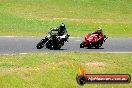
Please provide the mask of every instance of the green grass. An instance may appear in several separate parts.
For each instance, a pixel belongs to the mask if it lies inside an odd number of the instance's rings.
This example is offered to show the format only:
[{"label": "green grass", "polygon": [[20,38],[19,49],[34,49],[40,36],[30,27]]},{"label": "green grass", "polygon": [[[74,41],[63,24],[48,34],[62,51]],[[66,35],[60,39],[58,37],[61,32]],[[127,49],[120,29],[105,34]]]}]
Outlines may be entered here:
[{"label": "green grass", "polygon": [[83,87],[78,85],[76,82],[76,74],[78,73],[78,69],[81,64],[85,69],[87,73],[92,74],[128,74],[132,75],[132,63],[131,65],[132,59],[132,54],[130,53],[120,53],[122,54],[116,53],[86,53],[72,52],[68,53],[64,52],[66,53],[44,53],[28,54],[24,55],[16,54],[1,54],[0,57],[0,88],[88,88],[86,87],[93,88],[130,88],[132,87],[132,83],[128,84],[92,84],[84,85]]},{"label": "green grass", "polygon": [[6,35],[21,36],[45,36],[47,32],[50,28],[55,27],[59,25],[59,23],[63,22],[67,24],[66,25],[71,36],[77,36],[84,37],[86,33],[88,33],[94,31],[98,26],[102,26],[102,29],[103,27],[105,33],[110,37],[132,37],[132,25],[131,27],[132,21],[132,4],[131,6],[132,1],[130,0],[100,0],[96,1],[90,0],[56,0],[58,1],[52,0],[4,0],[0,0],[0,35],[2,36]]}]

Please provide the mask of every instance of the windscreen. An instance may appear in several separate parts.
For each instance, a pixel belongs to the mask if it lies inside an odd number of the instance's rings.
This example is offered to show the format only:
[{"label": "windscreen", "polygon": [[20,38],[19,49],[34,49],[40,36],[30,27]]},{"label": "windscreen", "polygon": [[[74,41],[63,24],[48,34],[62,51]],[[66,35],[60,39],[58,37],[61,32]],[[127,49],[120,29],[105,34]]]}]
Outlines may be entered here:
[{"label": "windscreen", "polygon": [[50,34],[54,35],[58,35],[58,31],[56,30],[54,30],[50,32],[52,33]]}]

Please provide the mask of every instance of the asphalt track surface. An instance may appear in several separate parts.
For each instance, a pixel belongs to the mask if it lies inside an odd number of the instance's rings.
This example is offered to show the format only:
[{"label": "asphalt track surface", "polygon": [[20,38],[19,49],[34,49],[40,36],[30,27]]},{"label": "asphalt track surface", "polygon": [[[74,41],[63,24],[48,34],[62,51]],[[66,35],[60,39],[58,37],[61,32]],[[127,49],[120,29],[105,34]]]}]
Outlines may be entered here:
[{"label": "asphalt track surface", "polygon": [[101,48],[99,49],[89,49],[81,48],[80,50],[79,46],[80,44],[83,40],[83,38],[70,38],[68,43],[67,41],[64,46],[59,50],[50,50],[45,48],[39,49],[41,50],[36,49],[36,47],[37,43],[44,37],[0,37],[0,54],[4,54],[21,53],[28,53],[45,52],[132,52],[132,38],[108,38]]}]

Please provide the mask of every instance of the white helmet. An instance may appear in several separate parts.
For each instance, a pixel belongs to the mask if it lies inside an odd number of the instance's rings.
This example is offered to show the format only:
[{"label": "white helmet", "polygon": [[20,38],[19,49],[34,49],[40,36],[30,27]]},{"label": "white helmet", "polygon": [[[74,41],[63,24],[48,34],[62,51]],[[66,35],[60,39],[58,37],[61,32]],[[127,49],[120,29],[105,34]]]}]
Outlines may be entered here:
[{"label": "white helmet", "polygon": [[98,33],[102,32],[102,28],[100,27],[98,27],[97,32],[100,32]]}]

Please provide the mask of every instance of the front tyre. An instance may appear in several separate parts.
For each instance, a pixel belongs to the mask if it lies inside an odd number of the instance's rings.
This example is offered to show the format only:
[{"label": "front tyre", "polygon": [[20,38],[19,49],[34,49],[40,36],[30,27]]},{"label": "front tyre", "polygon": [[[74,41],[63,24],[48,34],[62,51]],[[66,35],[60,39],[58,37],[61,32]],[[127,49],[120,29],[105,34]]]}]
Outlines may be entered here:
[{"label": "front tyre", "polygon": [[80,44],[80,48],[84,48],[85,42],[84,41]]},{"label": "front tyre", "polygon": [[40,49],[44,47],[44,45],[42,41],[41,41],[37,44],[36,48],[37,46],[37,49]]}]

